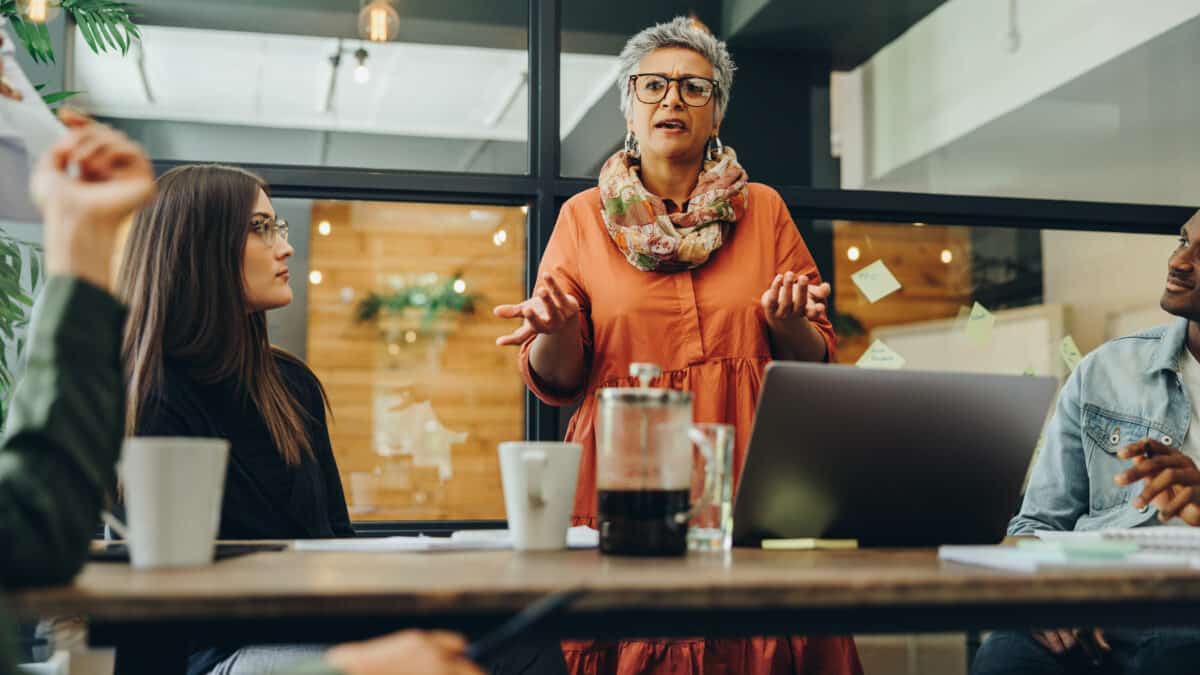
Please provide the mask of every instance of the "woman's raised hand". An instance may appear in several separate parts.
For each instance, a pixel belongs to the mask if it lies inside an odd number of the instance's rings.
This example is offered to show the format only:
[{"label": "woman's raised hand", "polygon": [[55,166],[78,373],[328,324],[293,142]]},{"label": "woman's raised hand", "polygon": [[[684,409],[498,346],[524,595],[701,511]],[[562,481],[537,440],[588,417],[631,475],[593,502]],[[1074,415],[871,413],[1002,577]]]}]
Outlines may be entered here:
[{"label": "woman's raised hand", "polygon": [[790,271],[775,276],[770,286],[760,298],[760,303],[768,322],[781,322],[803,316],[812,322],[818,320],[824,315],[832,287],[826,282],[813,287],[808,276]]},{"label": "woman's raised hand", "polygon": [[577,331],[580,312],[580,303],[578,299],[564,291],[551,274],[545,274],[541,278],[531,298],[517,304],[498,305],[493,311],[496,317],[513,319],[522,318],[522,324],[510,334],[497,338],[496,344],[501,346],[522,344],[537,334],[553,334],[567,328]]}]

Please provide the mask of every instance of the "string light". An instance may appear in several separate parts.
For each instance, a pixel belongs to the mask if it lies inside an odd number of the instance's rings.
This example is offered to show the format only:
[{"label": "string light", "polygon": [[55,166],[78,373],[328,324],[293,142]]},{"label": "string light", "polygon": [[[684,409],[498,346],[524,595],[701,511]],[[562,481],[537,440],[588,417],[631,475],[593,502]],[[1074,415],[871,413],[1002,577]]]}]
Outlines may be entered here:
[{"label": "string light", "polygon": [[847,258],[851,261],[856,261],[860,259],[861,253],[860,249],[856,246],[852,246],[847,249]]},{"label": "string light", "polygon": [[940,256],[941,261],[945,264],[950,264],[953,260],[953,253],[948,249],[942,249]]},{"label": "string light", "polygon": [[23,20],[29,23],[44,24],[57,18],[60,11],[61,0],[18,0],[17,4],[19,14]]},{"label": "string light", "polygon": [[357,83],[362,84],[369,82],[370,77],[370,73],[366,63],[368,53],[365,48],[360,48],[353,53],[358,64],[354,71],[354,78]]},{"label": "string light", "polygon": [[398,33],[399,23],[399,14],[388,0],[372,0],[361,7],[359,15],[359,35],[365,39],[375,42],[385,42],[395,39]]},{"label": "string light", "polygon": [[310,283],[314,285],[318,285],[322,283],[323,279],[323,274],[318,270],[312,270],[309,274],[309,279]]},{"label": "string light", "polygon": [[331,232],[331,224],[328,220],[324,220],[319,223],[318,227],[318,231],[320,235],[325,236],[329,236]]}]

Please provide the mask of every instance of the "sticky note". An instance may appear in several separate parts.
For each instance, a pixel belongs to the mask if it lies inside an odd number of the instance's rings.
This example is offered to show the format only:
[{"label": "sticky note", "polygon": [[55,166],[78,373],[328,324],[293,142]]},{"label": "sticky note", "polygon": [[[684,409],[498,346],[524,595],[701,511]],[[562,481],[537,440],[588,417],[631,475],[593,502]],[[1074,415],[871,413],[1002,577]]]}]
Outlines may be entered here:
[{"label": "sticky note", "polygon": [[874,303],[901,288],[901,284],[881,260],[876,260],[875,262],[863,268],[851,275],[852,279],[870,303]]},{"label": "sticky note", "polygon": [[972,307],[965,329],[966,335],[971,341],[980,346],[984,346],[990,341],[995,323],[995,316],[977,302]]},{"label": "sticky note", "polygon": [[1082,359],[1082,355],[1072,336],[1068,335],[1060,342],[1060,351],[1063,359],[1069,370],[1073,371]]},{"label": "sticky note", "polygon": [[859,548],[857,539],[831,539],[801,538],[799,539],[764,539],[761,543],[762,548],[768,550],[847,550]]},{"label": "sticky note", "polygon": [[971,308],[967,306],[960,306],[955,322],[955,334],[965,334],[967,323],[971,312]]},{"label": "sticky note", "polygon": [[1033,367],[1027,367],[1022,374],[1026,376],[1036,376],[1036,372]]},{"label": "sticky note", "polygon": [[904,358],[880,340],[876,339],[869,348],[857,362],[856,366],[861,368],[890,369],[894,370],[903,368],[906,362]]}]

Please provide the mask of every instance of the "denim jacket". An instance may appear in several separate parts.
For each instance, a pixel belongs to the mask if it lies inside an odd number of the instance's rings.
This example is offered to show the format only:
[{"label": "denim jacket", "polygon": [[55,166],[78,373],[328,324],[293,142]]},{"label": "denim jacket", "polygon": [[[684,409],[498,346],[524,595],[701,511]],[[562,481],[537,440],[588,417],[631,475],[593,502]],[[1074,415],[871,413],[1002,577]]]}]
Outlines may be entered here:
[{"label": "denim jacket", "polygon": [[1120,487],[1112,479],[1132,464],[1116,456],[1117,451],[1132,442],[1148,437],[1178,449],[1189,431],[1192,408],[1178,371],[1180,357],[1185,349],[1188,320],[1180,318],[1169,324],[1108,342],[1083,359],[1065,383],[1045,436],[1045,444],[1035,463],[1020,512],[1009,522],[1009,535],[1029,534],[1036,530],[1096,530],[1106,528],[1126,528],[1157,524],[1155,507],[1136,509],[1130,504],[1144,487],[1142,482]]}]

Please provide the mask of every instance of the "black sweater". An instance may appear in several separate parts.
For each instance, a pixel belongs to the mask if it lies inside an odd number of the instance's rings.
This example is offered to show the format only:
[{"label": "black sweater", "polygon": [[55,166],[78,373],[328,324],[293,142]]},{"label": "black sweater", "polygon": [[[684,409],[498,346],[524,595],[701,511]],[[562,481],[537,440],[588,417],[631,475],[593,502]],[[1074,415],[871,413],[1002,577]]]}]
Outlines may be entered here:
[{"label": "black sweater", "polygon": [[303,457],[298,466],[288,466],[273,443],[264,420],[248,394],[233,382],[203,384],[190,375],[184,363],[167,360],[164,390],[155,393],[138,421],[136,436],[220,437],[230,440],[230,450],[218,537],[222,539],[287,539],[349,537],[353,536],[338,470],[329,439],[323,403],[316,378],[307,368],[277,355],[276,362],[286,386],[309,414],[305,429],[312,445],[313,457]]},{"label": "black sweater", "polygon": [[[186,363],[167,361],[165,387],[154,395],[138,421],[136,436],[162,436],[220,437],[231,441],[218,537],[222,539],[288,539],[353,537],[341,482],[329,439],[323,402],[315,376],[307,368],[277,355],[276,362],[286,385],[309,414],[306,425],[314,456],[304,457],[298,466],[288,467],[272,440],[264,420],[249,396],[233,382],[203,384],[190,375]],[[189,675],[203,675],[232,654],[240,645],[229,643],[218,645],[193,645],[188,666]]]}]

